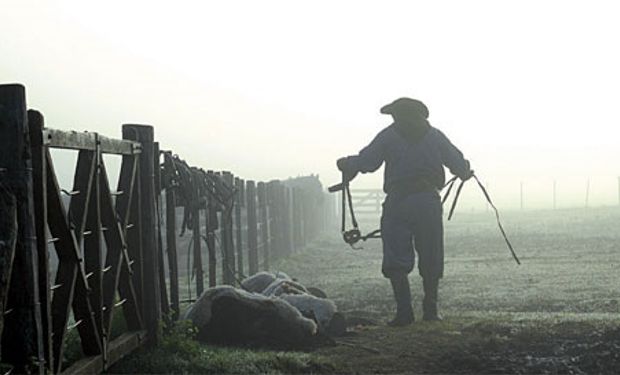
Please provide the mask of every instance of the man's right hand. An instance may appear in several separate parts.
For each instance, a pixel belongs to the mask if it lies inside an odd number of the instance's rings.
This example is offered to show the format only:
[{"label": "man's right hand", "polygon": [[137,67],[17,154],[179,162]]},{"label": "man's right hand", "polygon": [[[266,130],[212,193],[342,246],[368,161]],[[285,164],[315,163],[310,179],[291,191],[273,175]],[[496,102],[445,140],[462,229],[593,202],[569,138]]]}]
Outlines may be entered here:
[{"label": "man's right hand", "polygon": [[345,183],[350,181],[352,180],[357,176],[358,172],[352,169],[348,161],[348,157],[344,157],[339,159],[338,159],[336,164],[337,164],[338,169],[343,173],[343,180]]},{"label": "man's right hand", "polygon": [[338,159],[336,164],[338,169],[343,172],[347,171],[350,168],[347,168],[347,162],[348,158],[347,157],[343,157],[339,159]]}]

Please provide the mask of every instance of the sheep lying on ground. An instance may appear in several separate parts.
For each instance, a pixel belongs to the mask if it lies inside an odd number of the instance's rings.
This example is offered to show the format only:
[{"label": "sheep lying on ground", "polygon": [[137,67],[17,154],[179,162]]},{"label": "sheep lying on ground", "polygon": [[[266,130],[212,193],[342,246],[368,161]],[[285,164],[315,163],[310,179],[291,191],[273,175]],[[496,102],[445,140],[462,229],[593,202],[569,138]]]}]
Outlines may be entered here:
[{"label": "sheep lying on ground", "polygon": [[333,301],[311,295],[304,286],[284,274],[273,274],[262,272],[242,281],[241,285],[246,291],[228,286],[222,286],[208,289],[200,297],[186,312],[184,318],[191,320],[198,328],[198,339],[207,342],[225,344],[263,345],[293,347],[308,344],[319,333],[339,334],[344,332],[344,317],[338,313]]},{"label": "sheep lying on ground", "polygon": [[222,344],[272,345],[296,346],[309,341],[317,332],[317,326],[315,322],[305,317],[295,308],[282,299],[266,297],[260,294],[251,293],[228,286],[220,286],[207,290],[187,311],[184,318],[191,320],[198,329],[197,338],[201,341]]},{"label": "sheep lying on ground", "polygon": [[245,279],[241,283],[241,288],[249,292],[256,293],[261,293],[272,283],[278,279],[288,280],[292,280],[288,275],[282,272],[272,273],[266,272],[262,271],[264,272],[259,272],[252,276]]}]

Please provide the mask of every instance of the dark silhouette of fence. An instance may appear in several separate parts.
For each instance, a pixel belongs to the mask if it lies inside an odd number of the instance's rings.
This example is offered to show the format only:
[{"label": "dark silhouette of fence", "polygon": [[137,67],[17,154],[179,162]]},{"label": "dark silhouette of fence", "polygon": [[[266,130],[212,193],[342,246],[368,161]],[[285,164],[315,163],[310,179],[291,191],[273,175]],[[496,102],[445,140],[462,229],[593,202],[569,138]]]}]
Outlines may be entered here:
[{"label": "dark silhouette of fence", "polygon": [[[18,371],[35,370],[41,373],[91,373],[103,371],[138,347],[159,343],[162,321],[178,319],[183,304],[191,302],[208,286],[237,283],[240,278],[269,268],[272,261],[299,249],[334,222],[335,213],[333,200],[307,181],[319,182],[316,177],[264,182],[246,181],[227,172],[206,171],[189,165],[171,151],[160,151],[152,126],[127,124],[122,126],[122,139],[107,138],[96,133],[65,131],[46,128],[41,112],[27,110],[24,87],[20,85],[0,85],[0,323],[2,361]],[[57,179],[51,149],[75,149],[78,154],[72,190],[62,190]],[[72,363],[63,363],[67,334],[77,330],[83,357]],[[109,154],[122,156],[117,188],[113,190],[103,156]],[[115,328],[114,323],[120,316],[124,329]],[[185,245],[189,251],[182,255]]]}]

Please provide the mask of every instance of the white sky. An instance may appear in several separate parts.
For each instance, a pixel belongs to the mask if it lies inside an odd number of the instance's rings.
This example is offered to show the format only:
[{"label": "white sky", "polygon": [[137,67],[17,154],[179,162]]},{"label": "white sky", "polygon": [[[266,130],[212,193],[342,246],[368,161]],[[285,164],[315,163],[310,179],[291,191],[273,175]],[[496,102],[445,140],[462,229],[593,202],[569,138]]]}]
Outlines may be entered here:
[{"label": "white sky", "polygon": [[[163,148],[172,149],[192,163],[210,169],[228,169],[247,179],[282,178],[297,174],[319,173],[326,185],[338,181],[335,159],[356,152],[391,120],[377,112],[382,105],[402,95],[421,99],[429,106],[431,123],[444,131],[469,158],[478,174],[508,200],[518,198],[518,181],[541,185],[538,199],[547,199],[552,179],[557,179],[567,201],[581,201],[587,177],[592,177],[592,201],[616,203],[616,177],[619,173],[620,77],[620,12],[614,1],[372,1],[169,1],[0,1],[0,83],[20,82],[26,85],[30,107],[42,110],[50,127],[94,131],[119,138],[121,123],[152,123]],[[358,186],[380,187],[380,174],[360,179]]]}]

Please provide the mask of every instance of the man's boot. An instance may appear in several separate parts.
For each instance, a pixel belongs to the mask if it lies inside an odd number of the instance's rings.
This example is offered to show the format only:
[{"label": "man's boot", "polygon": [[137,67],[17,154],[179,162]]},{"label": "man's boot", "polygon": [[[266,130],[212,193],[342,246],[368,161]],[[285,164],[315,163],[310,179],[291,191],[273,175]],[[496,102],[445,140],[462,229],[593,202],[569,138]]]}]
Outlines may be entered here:
[{"label": "man's boot", "polygon": [[407,275],[403,274],[395,277],[391,277],[390,280],[392,286],[397,307],[396,317],[387,324],[390,326],[403,326],[408,325],[414,322],[414,316],[411,301],[411,295],[409,281]]},{"label": "man's boot", "polygon": [[424,294],[425,292],[423,303],[423,321],[441,321],[442,319],[438,312],[438,290],[439,278],[424,278],[423,281]]}]

